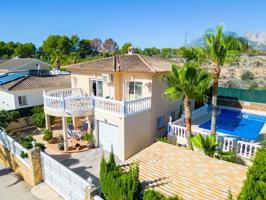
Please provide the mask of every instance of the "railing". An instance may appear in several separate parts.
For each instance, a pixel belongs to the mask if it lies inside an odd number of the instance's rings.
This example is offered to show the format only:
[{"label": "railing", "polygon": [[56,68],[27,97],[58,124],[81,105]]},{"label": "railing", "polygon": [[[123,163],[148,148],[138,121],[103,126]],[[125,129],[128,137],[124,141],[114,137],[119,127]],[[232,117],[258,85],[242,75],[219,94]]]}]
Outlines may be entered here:
[{"label": "railing", "polygon": [[253,157],[256,153],[257,149],[261,146],[258,144],[242,141],[237,141],[237,155],[242,157],[249,158]]},{"label": "railing", "polygon": [[119,101],[108,99],[103,98],[99,97],[93,97],[93,106],[96,110],[97,109],[107,112],[115,114],[123,114],[123,103],[120,101]]},{"label": "railing", "polygon": [[151,97],[147,97],[139,99],[136,100],[128,101],[124,103],[124,113],[127,115],[133,114],[144,111],[149,110],[151,107]]},{"label": "railing", "polygon": [[32,166],[31,165],[31,162],[29,158],[22,158],[21,154],[22,154],[23,151],[26,154],[28,154],[28,150],[26,149],[17,142],[12,138],[9,136],[4,132],[0,130],[0,144],[1,144],[13,154],[28,167]]},{"label": "railing", "polygon": [[41,152],[41,160],[42,174],[44,182],[46,183],[61,195],[64,199],[69,200],[80,200],[85,199],[85,192],[86,188],[91,187],[91,183],[81,177],[60,163],[44,152]]},{"label": "railing", "polygon": [[135,100],[129,101],[119,101],[93,96],[87,96],[82,90],[77,88],[67,89],[59,90],[44,92],[43,96],[44,98],[44,104],[45,108],[54,111],[70,113],[74,112],[85,111],[89,111],[93,109],[99,110],[113,114],[126,116],[134,114],[145,111],[151,109],[151,97],[147,97]]},{"label": "railing", "polygon": [[[260,146],[259,144],[238,140],[235,138],[231,137],[227,137],[223,134],[217,133],[218,138],[222,138],[221,141],[222,142],[221,147],[223,151],[236,151],[237,155],[244,158],[252,158],[255,154],[257,150]],[[168,134],[176,137],[177,144],[184,145],[186,146],[188,141],[187,140],[186,129],[187,128],[180,125],[177,125],[169,122],[168,127]],[[193,131],[192,129],[192,135],[200,134],[204,137],[211,134],[209,130],[194,129]]]}]

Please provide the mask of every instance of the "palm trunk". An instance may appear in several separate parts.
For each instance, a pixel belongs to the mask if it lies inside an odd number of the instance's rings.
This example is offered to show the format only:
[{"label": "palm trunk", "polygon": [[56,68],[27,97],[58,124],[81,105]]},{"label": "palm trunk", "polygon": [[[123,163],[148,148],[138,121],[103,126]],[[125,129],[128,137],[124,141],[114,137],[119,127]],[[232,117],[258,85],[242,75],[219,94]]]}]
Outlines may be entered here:
[{"label": "palm trunk", "polygon": [[216,135],[216,126],[217,122],[216,124],[217,118],[217,104],[218,88],[218,84],[220,72],[220,70],[219,66],[217,66],[213,73],[213,87],[212,104],[212,111],[211,128],[211,134]]},{"label": "palm trunk", "polygon": [[184,97],[184,101],[185,117],[186,127],[186,131],[188,142],[188,148],[191,149],[192,149],[192,146],[190,141],[191,135],[191,101],[187,95]]}]

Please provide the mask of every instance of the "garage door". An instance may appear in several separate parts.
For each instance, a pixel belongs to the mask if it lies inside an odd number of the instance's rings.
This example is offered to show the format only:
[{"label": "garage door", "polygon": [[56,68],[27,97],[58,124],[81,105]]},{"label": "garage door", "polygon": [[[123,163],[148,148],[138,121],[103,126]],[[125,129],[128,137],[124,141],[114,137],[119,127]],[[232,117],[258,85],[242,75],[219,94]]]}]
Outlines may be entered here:
[{"label": "garage door", "polygon": [[118,154],[119,150],[119,131],[118,127],[111,124],[110,124],[103,122],[100,121],[99,124],[99,143],[101,148],[110,152],[111,151],[111,147],[113,147],[114,154]]}]

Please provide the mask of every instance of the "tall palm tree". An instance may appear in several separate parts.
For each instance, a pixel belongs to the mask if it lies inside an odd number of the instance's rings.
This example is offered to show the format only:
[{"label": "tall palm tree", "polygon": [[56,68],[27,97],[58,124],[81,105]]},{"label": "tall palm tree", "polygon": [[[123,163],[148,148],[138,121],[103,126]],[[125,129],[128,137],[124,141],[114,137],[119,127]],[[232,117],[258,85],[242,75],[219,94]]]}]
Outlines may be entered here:
[{"label": "tall palm tree", "polygon": [[168,86],[165,91],[165,96],[171,100],[177,100],[183,97],[184,104],[185,116],[186,128],[186,132],[188,140],[188,146],[191,150],[190,136],[191,138],[191,100],[193,99],[197,101],[204,101],[206,98],[205,92],[209,86],[210,78],[210,74],[205,71],[199,68],[194,64],[190,62],[186,62],[182,68],[176,65],[172,65],[172,70],[164,78],[167,82]]},{"label": "tall palm tree", "polygon": [[243,41],[239,38],[235,37],[235,35],[231,33],[224,33],[222,24],[216,28],[215,32],[208,32],[204,34],[204,39],[206,46],[205,48],[200,48],[194,49],[192,48],[183,50],[183,56],[189,61],[193,60],[197,62],[197,63],[201,63],[205,61],[210,61],[212,66],[213,89],[212,98],[212,114],[211,133],[216,135],[216,124],[217,106],[218,84],[220,74],[221,70],[221,67],[236,60],[240,54],[243,48]]}]

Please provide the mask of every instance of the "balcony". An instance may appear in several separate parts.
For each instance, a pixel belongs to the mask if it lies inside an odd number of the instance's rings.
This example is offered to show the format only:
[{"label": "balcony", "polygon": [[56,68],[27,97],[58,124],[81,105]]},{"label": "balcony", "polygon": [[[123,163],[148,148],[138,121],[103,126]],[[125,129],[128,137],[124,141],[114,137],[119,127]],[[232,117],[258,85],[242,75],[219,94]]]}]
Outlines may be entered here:
[{"label": "balcony", "polygon": [[43,95],[44,99],[44,107],[46,114],[57,116],[86,116],[91,114],[96,111],[106,112],[111,114],[125,117],[131,115],[141,112],[146,111],[151,109],[151,97],[140,98],[140,99],[129,101],[120,101],[93,96],[88,96],[82,89],[78,88],[72,88],[68,89],[56,90],[45,92],[45,90]]}]

